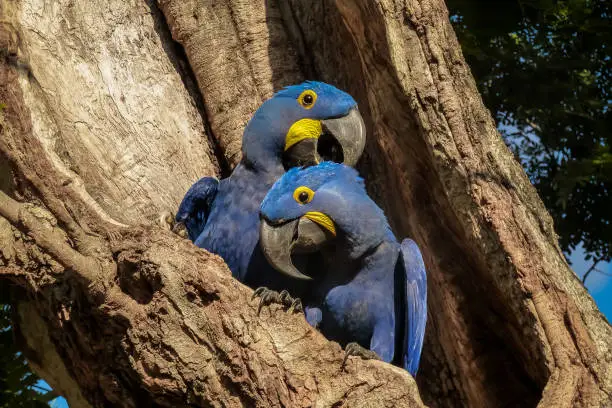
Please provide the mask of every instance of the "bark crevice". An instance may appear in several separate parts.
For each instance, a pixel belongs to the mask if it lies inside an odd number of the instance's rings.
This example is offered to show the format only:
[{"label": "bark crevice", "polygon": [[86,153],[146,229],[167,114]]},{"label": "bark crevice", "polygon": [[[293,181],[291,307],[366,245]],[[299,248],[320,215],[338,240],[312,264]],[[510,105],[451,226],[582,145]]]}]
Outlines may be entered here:
[{"label": "bark crevice", "polygon": [[155,22],[155,28],[158,33],[164,49],[169,59],[179,74],[184,85],[188,92],[202,119],[204,126],[204,132],[207,137],[208,145],[211,146],[211,150],[203,153],[215,158],[216,172],[221,178],[227,177],[231,172],[229,164],[224,156],[219,142],[219,138],[215,136],[209,122],[207,115],[205,97],[198,89],[197,79],[189,62],[184,47],[178,42],[173,39],[165,17],[158,5],[156,0],[147,0],[147,4],[150,9]]}]

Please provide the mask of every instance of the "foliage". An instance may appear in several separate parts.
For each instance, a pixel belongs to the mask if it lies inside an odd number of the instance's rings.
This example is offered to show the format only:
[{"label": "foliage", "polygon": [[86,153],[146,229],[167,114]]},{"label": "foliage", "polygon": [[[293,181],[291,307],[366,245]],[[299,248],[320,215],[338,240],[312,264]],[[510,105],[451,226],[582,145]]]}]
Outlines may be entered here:
[{"label": "foliage", "polygon": [[19,350],[14,338],[11,323],[11,307],[5,304],[0,304],[0,408],[48,408],[48,403],[56,397],[57,395],[40,385],[40,380],[35,374],[31,372],[23,355]]},{"label": "foliage", "polygon": [[503,0],[497,1],[447,0],[451,17],[465,56],[476,79],[486,105],[491,109],[507,142],[521,161],[553,217],[562,248],[569,252],[582,242],[589,257],[609,261],[612,256],[612,173],[612,115],[610,107],[612,95],[610,46],[612,42],[612,3],[608,0]]}]

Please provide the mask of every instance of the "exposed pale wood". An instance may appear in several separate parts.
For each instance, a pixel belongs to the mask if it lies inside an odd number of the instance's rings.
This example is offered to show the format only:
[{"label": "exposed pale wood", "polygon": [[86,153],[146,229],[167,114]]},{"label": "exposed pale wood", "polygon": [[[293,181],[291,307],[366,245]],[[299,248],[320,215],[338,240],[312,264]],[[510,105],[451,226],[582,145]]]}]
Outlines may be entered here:
[{"label": "exposed pale wood", "polygon": [[29,110],[34,137],[42,143],[45,153],[62,178],[58,182],[67,184],[103,216],[126,224],[153,218],[163,209],[175,208],[189,185],[201,176],[216,174],[215,158],[211,153],[202,118],[185,87],[177,69],[179,62],[166,33],[146,2],[133,0],[96,3],[79,1],[9,0],[1,5],[5,43],[1,45],[17,68],[21,92]]}]

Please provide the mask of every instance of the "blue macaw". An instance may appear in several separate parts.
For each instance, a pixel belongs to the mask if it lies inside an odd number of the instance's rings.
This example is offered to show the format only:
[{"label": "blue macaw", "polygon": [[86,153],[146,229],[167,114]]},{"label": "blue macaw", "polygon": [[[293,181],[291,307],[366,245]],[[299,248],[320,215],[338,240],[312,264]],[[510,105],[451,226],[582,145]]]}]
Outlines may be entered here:
[{"label": "blue macaw", "polygon": [[287,87],[262,104],[248,123],[243,134],[242,159],[229,177],[219,181],[215,178],[206,177],[199,180],[188,190],[177,212],[175,230],[184,225],[190,239],[197,245],[221,256],[230,268],[234,277],[253,286],[270,283],[266,281],[266,269],[274,272],[264,259],[257,244],[259,239],[259,207],[269,188],[289,167],[315,164],[323,160],[333,160],[354,166],[362,153],[365,142],[365,126],[354,99],[346,93],[328,84],[308,81],[301,84]]},{"label": "blue macaw", "polygon": [[[383,212],[367,195],[363,182],[354,169],[337,163],[325,162],[318,165],[302,169],[290,169],[270,190],[261,205],[260,243],[267,259],[278,271],[297,279],[302,279],[302,300],[307,321],[329,338],[347,346],[347,354],[380,359],[403,367],[412,374],[416,374],[420,358],[427,315],[427,298],[425,266],[419,249],[414,241],[406,238],[399,244],[392,232]],[[324,259],[324,267],[317,271],[308,270],[310,276],[305,275],[292,263],[291,254],[298,250],[319,251]]]}]

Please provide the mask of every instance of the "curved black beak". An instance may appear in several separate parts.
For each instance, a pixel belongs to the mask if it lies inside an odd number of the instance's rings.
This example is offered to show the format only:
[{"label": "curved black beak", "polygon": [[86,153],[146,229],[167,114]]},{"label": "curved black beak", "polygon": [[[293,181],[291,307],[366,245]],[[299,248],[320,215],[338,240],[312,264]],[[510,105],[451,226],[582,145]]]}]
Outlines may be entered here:
[{"label": "curved black beak", "polygon": [[335,161],[353,167],[356,165],[364,150],[366,138],[366,128],[362,117],[357,108],[352,108],[346,116],[339,118],[322,120],[323,135],[318,139],[317,151],[323,160]]},{"label": "curved black beak", "polygon": [[299,253],[311,253],[316,251],[322,247],[325,243],[333,237],[325,228],[305,217],[303,217],[278,225],[273,225],[264,218],[261,219],[260,230],[260,246],[268,262],[278,271],[294,278],[305,280],[311,280],[312,278],[300,272],[293,264],[291,257],[292,252]]},{"label": "curved black beak", "polygon": [[343,117],[321,120],[321,135],[317,138],[305,138],[287,149],[284,154],[284,162],[287,167],[315,165],[323,161],[332,161],[354,167],[362,154],[365,146],[366,130],[363,118],[356,107],[350,110],[348,114]]}]

